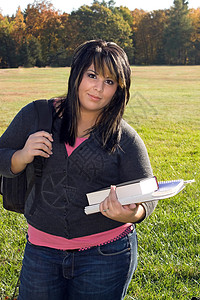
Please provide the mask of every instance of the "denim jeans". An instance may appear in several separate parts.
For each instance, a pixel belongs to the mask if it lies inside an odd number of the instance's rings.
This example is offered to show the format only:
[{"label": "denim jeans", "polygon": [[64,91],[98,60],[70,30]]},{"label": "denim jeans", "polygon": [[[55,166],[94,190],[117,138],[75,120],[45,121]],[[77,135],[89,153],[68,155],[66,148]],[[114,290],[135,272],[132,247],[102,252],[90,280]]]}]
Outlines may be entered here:
[{"label": "denim jeans", "polygon": [[74,250],[68,251],[58,250],[46,247],[37,246],[33,245],[28,241],[26,245],[21,274],[20,281],[19,295],[18,300],[105,300],[122,300],[125,296],[127,289],[137,265],[137,241],[136,230],[126,236],[115,241],[101,246],[93,247],[87,250],[81,251]]}]

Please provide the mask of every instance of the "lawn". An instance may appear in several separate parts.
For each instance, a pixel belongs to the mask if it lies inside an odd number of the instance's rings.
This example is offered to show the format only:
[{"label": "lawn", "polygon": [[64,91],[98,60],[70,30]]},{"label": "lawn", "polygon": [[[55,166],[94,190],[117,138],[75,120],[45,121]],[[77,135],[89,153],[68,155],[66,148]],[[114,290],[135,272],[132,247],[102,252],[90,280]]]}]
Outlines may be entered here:
[{"label": "lawn", "polygon": [[[199,82],[200,74],[200,66],[152,66],[150,67],[132,67],[131,98],[126,110],[124,117],[138,132],[147,146],[153,170],[159,181],[182,178],[186,180],[195,178],[195,183],[186,187],[180,194],[172,198],[160,201],[154,213],[146,220],[137,226],[138,240],[138,267],[131,282],[126,299],[145,300],[157,299],[176,300],[190,300],[193,296],[200,297],[199,288],[199,250],[200,246],[199,239],[200,235],[199,224],[200,182],[200,86]],[[21,68],[0,70],[0,135],[4,131],[18,110],[26,104],[35,99],[49,98],[65,94],[67,89],[67,80],[69,73],[69,68],[40,68],[26,69]],[[18,278],[22,260],[27,227],[23,216],[5,211],[0,203],[0,296],[1,300],[11,297]]]}]

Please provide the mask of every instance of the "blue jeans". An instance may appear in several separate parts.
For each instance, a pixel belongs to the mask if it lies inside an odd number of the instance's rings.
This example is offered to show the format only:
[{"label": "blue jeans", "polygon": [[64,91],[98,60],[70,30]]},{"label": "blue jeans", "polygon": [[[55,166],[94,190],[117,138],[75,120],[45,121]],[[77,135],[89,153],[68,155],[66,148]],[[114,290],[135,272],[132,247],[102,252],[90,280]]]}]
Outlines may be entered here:
[{"label": "blue jeans", "polygon": [[122,300],[125,296],[127,289],[137,265],[137,241],[136,230],[119,240],[101,246],[93,247],[87,250],[81,251],[74,250],[70,251],[65,251],[33,245],[28,241],[26,245],[21,274],[20,281],[19,295],[18,300],[100,300]]}]

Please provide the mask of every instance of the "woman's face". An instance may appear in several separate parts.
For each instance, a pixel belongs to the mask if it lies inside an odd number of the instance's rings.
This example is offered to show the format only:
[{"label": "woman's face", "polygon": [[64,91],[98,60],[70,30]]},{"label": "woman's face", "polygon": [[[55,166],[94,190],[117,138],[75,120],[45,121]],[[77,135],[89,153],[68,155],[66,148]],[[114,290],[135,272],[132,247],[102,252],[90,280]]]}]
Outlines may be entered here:
[{"label": "woman's face", "polygon": [[105,68],[105,75],[100,75],[95,69],[93,63],[84,73],[81,83],[80,83],[78,92],[80,105],[80,112],[87,112],[92,113],[97,116],[107,104],[109,104],[117,89],[118,84],[114,78],[109,72],[107,68]]}]

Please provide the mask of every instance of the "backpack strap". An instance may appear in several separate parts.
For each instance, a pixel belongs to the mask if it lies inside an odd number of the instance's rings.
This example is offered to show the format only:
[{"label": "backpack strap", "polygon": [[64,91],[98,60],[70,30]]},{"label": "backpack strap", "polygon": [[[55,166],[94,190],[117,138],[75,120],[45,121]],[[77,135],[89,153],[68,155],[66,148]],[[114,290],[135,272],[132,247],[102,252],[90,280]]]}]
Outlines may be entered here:
[{"label": "backpack strap", "polygon": [[51,133],[52,129],[52,107],[51,102],[45,99],[41,99],[43,100],[39,100],[33,101],[34,107],[35,105],[35,110],[37,114],[38,123],[37,126],[37,131],[39,131],[43,130],[48,132]]},{"label": "backpack strap", "polygon": [[[47,100],[43,99],[45,100],[41,100],[33,101],[33,102],[37,116],[38,123],[37,126],[37,131],[39,131],[43,130],[48,132],[51,133],[52,129],[52,123],[53,123],[52,119],[53,119],[52,115],[53,113],[51,103]],[[35,185],[35,199],[32,206],[30,210],[30,212],[31,216],[34,212],[36,208],[38,199],[39,199],[39,195],[41,188],[41,179],[43,167],[45,162],[45,158],[40,156],[36,156],[34,159],[33,163],[34,167],[34,175],[28,187],[26,195],[26,200],[28,196],[33,187],[34,183]]]},{"label": "backpack strap", "polygon": [[[50,107],[50,103],[49,101],[44,99],[45,100],[41,100],[33,101],[37,115],[38,124],[37,125],[37,131],[45,131],[51,133],[52,129],[52,107]],[[33,163],[34,164],[35,174],[37,177],[41,177],[42,175],[42,171],[45,160],[46,159],[40,156],[36,156]]]}]

